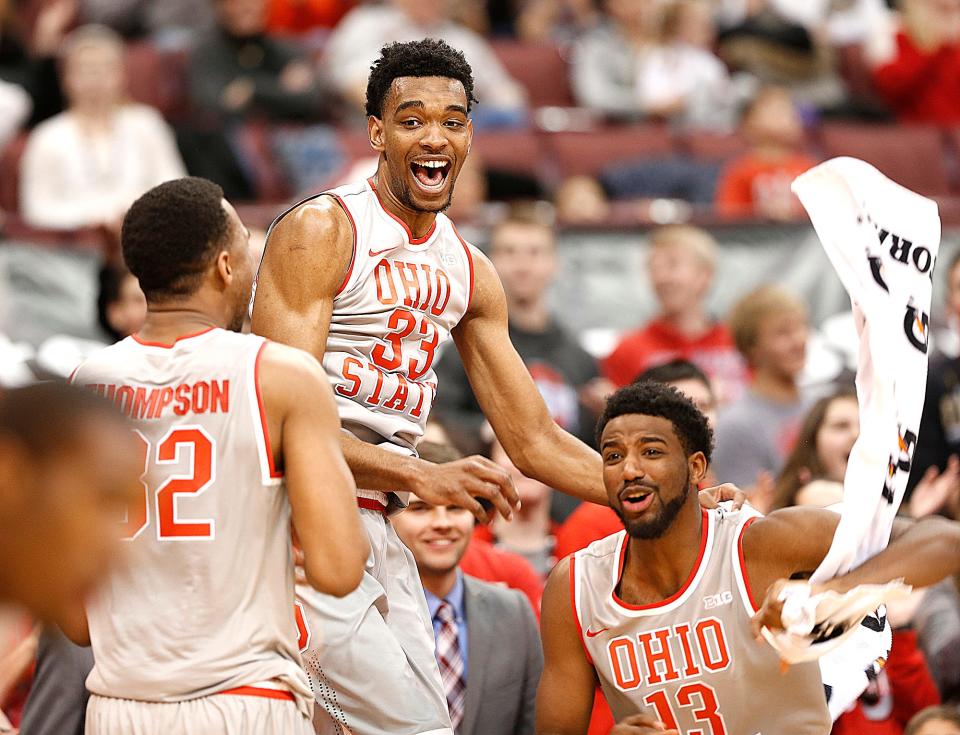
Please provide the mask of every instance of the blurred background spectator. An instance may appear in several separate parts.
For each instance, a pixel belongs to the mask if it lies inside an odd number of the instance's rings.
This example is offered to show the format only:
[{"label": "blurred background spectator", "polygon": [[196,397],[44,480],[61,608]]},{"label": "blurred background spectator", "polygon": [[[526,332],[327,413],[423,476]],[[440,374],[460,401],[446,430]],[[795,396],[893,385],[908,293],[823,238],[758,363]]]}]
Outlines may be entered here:
[{"label": "blurred background spectator", "polygon": [[728,163],[722,172],[717,187],[716,207],[721,215],[733,218],[764,218],[777,221],[788,221],[800,217],[803,213],[799,201],[789,188],[794,178],[817,163],[803,151],[804,128],[788,91],[778,87],[766,87],[759,92],[746,110],[742,122],[742,133],[750,147],[748,151]]},{"label": "blurred background spectator", "polygon": [[908,724],[903,735],[960,735],[960,712],[956,707],[934,706],[925,709],[915,715]]},{"label": "blurred background spectator", "polygon": [[735,344],[752,371],[752,380],[743,395],[720,411],[716,431],[716,446],[712,468],[720,482],[732,482],[745,489],[753,488],[753,494],[760,499],[771,490],[772,479],[780,470],[796,439],[800,423],[810,404],[798,381],[804,366],[809,329],[806,307],[796,296],[775,286],[765,286],[748,294],[734,306],[729,321]]},{"label": "blurred background spectator", "polygon": [[390,0],[384,5],[369,4],[359,7],[348,14],[332,33],[325,51],[325,66],[327,74],[356,113],[362,113],[365,105],[365,89],[369,68],[384,44],[394,41],[407,41],[427,37],[441,38],[464,53],[475,73],[475,95],[480,102],[473,116],[476,127],[522,125],[527,114],[524,89],[511,78],[484,38],[452,19],[450,0]]},{"label": "blurred background spectator", "polygon": [[123,42],[114,32],[102,26],[85,26],[73,32],[67,40],[63,55],[63,85],[68,102],[68,109],[39,125],[30,136],[22,160],[21,206],[24,217],[34,227],[52,229],[74,229],[88,227],[102,227],[118,235],[121,220],[129,205],[143,192],[164,181],[185,175],[185,169],[170,129],[156,111],[144,105],[128,103],[125,90]]},{"label": "blurred background spectator", "polygon": [[627,385],[650,366],[681,358],[689,359],[707,373],[722,402],[730,401],[741,394],[746,380],[745,364],[736,349],[728,327],[711,317],[706,311],[705,302],[713,280],[716,263],[716,243],[706,231],[691,226],[669,226],[651,233],[647,270],[660,310],[657,316],[639,329],[624,336],[603,364],[604,374],[617,387]]},{"label": "blurred background spectator", "polygon": [[80,0],[80,14],[84,22],[109,26],[127,38],[150,37],[159,43],[180,46],[188,44],[192,33],[197,29],[204,29],[213,22],[213,3],[190,0],[163,0],[159,2],[148,0]]}]

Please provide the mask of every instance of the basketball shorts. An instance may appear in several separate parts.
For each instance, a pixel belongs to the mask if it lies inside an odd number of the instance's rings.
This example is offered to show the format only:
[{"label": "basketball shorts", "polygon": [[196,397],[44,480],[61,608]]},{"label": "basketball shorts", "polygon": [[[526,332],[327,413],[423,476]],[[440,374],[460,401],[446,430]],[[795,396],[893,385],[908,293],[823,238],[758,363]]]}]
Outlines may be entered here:
[{"label": "basketball shorts", "polygon": [[359,511],[372,548],[359,589],[342,598],[330,597],[303,585],[297,588],[309,637],[302,657],[315,697],[314,724],[318,735],[453,735],[435,652],[433,629],[414,558],[400,540],[385,513],[363,508]]},{"label": "basketball shorts", "polygon": [[196,699],[173,703],[147,702],[91,695],[87,706],[85,729],[86,735],[207,735],[313,735],[314,731],[309,718],[299,710],[295,702],[290,700],[235,694],[217,694]]}]

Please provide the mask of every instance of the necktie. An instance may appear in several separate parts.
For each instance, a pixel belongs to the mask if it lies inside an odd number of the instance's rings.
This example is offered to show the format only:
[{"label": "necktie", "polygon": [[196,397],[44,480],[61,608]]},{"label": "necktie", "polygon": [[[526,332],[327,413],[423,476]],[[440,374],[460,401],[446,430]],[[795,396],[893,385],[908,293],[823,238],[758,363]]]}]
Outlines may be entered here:
[{"label": "necktie", "polygon": [[464,662],[459,643],[458,631],[452,606],[444,600],[438,608],[435,618],[440,624],[436,639],[436,652],[452,725],[456,731],[463,719],[465,706],[465,695]]}]

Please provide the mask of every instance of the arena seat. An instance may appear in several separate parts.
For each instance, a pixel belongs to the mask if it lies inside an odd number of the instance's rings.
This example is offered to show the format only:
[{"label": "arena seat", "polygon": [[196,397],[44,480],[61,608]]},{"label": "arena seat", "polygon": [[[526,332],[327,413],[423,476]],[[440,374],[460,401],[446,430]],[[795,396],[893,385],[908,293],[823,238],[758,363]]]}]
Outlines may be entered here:
[{"label": "arena seat", "polygon": [[20,162],[25,149],[28,137],[27,133],[21,133],[10,142],[0,153],[0,209],[9,212],[18,212],[20,208],[19,201]]},{"label": "arena seat", "polygon": [[526,88],[531,107],[556,106],[568,107],[575,105],[569,82],[569,71],[567,63],[561,56],[558,47],[552,44],[536,44],[502,40],[493,42],[493,48],[497,56],[512,77]]},{"label": "arena seat", "polygon": [[743,153],[747,150],[748,146],[746,142],[738,133],[717,133],[705,131],[692,131],[682,136],[679,142],[682,149],[694,158],[714,161],[730,159]]},{"label": "arena seat", "polygon": [[526,174],[537,177],[543,159],[541,142],[538,136],[528,131],[501,131],[492,130],[477,132],[474,137],[474,149],[479,154],[487,168],[506,172]]},{"label": "arena seat", "polygon": [[185,117],[189,108],[186,70],[188,55],[184,50],[166,51],[158,50],[153,43],[144,41],[127,44],[126,61],[127,83],[130,95],[134,100],[157,108],[167,120],[179,120]]},{"label": "arena seat", "polygon": [[838,123],[824,123],[820,130],[820,140],[825,158],[848,155],[869,162],[894,181],[923,194],[941,194],[949,191],[948,169],[945,160],[945,148],[941,132],[935,128],[923,126],[893,126]]},{"label": "arena seat", "polygon": [[673,153],[673,142],[669,132],[664,126],[648,125],[601,128],[590,132],[557,132],[545,136],[547,150],[553,157],[560,174],[564,177],[576,175],[596,176],[608,165],[615,162],[623,162],[633,158],[663,156]]}]

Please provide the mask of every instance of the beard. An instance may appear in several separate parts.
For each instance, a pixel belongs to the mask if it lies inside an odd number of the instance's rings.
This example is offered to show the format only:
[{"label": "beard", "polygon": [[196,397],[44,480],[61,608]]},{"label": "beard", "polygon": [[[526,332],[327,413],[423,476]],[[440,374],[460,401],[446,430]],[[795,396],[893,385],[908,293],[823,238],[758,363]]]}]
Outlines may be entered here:
[{"label": "beard", "polygon": [[688,469],[683,483],[687,491],[679,494],[665,504],[661,503],[661,507],[658,513],[652,518],[643,520],[637,519],[629,521],[625,519],[622,510],[618,508],[614,509],[630,537],[642,540],[653,540],[661,537],[670,527],[687,501],[689,492],[689,471]]}]

